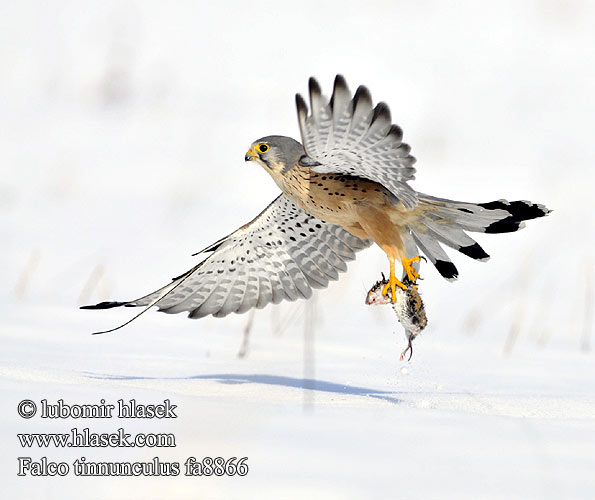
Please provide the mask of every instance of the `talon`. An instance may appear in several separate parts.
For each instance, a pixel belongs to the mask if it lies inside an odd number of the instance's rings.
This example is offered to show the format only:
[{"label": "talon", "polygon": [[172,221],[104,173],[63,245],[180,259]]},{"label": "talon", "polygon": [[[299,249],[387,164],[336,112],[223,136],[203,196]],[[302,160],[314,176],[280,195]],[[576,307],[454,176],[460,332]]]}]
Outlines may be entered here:
[{"label": "talon", "polygon": [[389,281],[384,287],[382,291],[382,295],[388,296],[388,292],[390,289],[391,294],[390,296],[393,303],[396,302],[396,288],[397,286],[406,292],[407,288],[408,287],[401,282],[395,277],[394,279]]},{"label": "talon", "polygon": [[426,259],[422,256],[417,256],[410,258],[402,258],[402,264],[403,268],[412,284],[414,284],[416,280],[420,277],[419,273],[415,270],[412,264],[415,262],[419,262],[421,258]]},{"label": "talon", "polygon": [[390,289],[391,293],[390,299],[391,298],[392,303],[396,302],[396,288],[397,286],[403,290],[407,291],[407,286],[405,285],[396,278],[394,270],[395,267],[394,260],[389,258],[390,268],[390,273],[388,283],[383,287],[382,292],[383,295],[388,296],[388,292]]}]

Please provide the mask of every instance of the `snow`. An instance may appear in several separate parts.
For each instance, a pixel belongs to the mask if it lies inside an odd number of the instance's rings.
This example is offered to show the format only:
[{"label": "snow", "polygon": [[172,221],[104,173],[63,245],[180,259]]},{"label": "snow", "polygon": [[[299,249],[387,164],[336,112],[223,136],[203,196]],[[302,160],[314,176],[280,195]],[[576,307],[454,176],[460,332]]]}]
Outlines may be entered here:
[{"label": "snow", "polygon": [[[594,153],[592,148],[594,7],[589,1],[566,2],[422,3],[370,2],[233,3],[91,2],[5,2],[0,5],[0,117],[0,226],[3,237],[0,370],[2,377],[2,488],[5,498],[332,498],[583,499],[595,497],[595,374],[592,345],[594,267],[592,197]],[[298,136],[292,94],[305,91],[308,76],[315,75],[327,93],[335,73],[342,72],[352,88],[365,82],[376,100],[386,100],[419,162],[415,188],[430,194],[469,201],[528,198],[555,210],[517,234],[477,237],[492,258],[486,265],[452,254],[461,276],[456,284],[447,283],[431,268],[423,265],[421,290],[430,324],[415,341],[411,363],[397,361],[407,342],[390,306],[365,307],[365,293],[388,267],[380,249],[363,251],[340,281],[308,301],[269,307],[255,313],[246,356],[238,357],[249,315],[195,321],[151,311],[117,333],[95,336],[89,333],[114,326],[130,318],[132,310],[79,311],[79,304],[135,298],[164,284],[196,263],[191,254],[245,223],[275,197],[278,189],[264,171],[243,163],[244,152],[255,138],[272,133]],[[17,477],[18,456],[69,462],[83,456],[96,461],[179,461],[191,456],[249,457],[246,477]],[[155,405],[167,399],[178,406],[177,420],[55,420],[19,417],[15,408],[21,400],[95,404],[102,398],[112,404],[121,398]],[[175,433],[176,448],[21,449],[16,433],[67,433],[74,427],[98,432]]]}]

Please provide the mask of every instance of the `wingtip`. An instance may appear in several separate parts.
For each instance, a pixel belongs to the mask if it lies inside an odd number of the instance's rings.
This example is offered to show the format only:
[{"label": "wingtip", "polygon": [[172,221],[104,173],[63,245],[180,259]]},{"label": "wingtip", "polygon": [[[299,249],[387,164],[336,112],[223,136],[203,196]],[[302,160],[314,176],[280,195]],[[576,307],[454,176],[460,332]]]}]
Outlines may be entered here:
[{"label": "wingtip", "polygon": [[346,80],[342,74],[337,74],[334,81],[334,91],[341,90],[348,90],[348,86]]},{"label": "wingtip", "polygon": [[127,302],[106,301],[93,305],[91,305],[81,306],[80,309],[88,310],[103,309],[107,309],[117,307],[124,306],[129,303]]},{"label": "wingtip", "polygon": [[304,99],[301,95],[302,94],[297,93],[295,96],[296,106],[298,112],[298,116],[301,118],[307,116],[308,110],[307,104],[306,103]]},{"label": "wingtip", "polygon": [[392,136],[393,140],[400,142],[402,141],[403,137],[403,132],[401,128],[397,125],[396,124],[392,124],[387,135],[388,136]]},{"label": "wingtip", "polygon": [[368,88],[364,85],[360,85],[357,89],[353,98],[354,108],[356,108],[359,102],[364,102],[371,107],[372,103],[372,99],[371,94]]},{"label": "wingtip", "polygon": [[320,96],[322,92],[320,86],[318,82],[314,77],[310,77],[308,82],[309,86],[309,89],[310,99],[312,99],[312,97],[316,97]]},{"label": "wingtip", "polygon": [[345,79],[342,74],[337,74],[334,81],[333,90],[329,104],[332,110],[333,109],[338,98],[342,101],[348,102],[351,98],[349,89]]},{"label": "wingtip", "polygon": [[[381,101],[375,106],[372,121],[373,124],[376,120],[380,119],[384,120],[390,124],[392,119],[389,107],[385,102]],[[389,132],[387,134],[392,130],[389,128]]]}]

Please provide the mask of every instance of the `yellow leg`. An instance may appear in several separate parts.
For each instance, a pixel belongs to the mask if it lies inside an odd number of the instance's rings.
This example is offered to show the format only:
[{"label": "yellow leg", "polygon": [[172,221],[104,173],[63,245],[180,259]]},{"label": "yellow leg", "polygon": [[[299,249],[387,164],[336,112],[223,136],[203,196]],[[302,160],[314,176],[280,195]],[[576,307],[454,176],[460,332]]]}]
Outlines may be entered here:
[{"label": "yellow leg", "polygon": [[[390,274],[388,283],[385,286],[382,291],[383,295],[387,295],[390,288],[392,302],[396,302],[396,286],[397,286],[406,291],[408,287],[398,280],[395,275],[395,259],[389,257],[390,269]],[[414,256],[416,257],[402,259],[402,266],[413,286],[416,288],[415,283],[420,276],[415,269],[412,264],[420,261],[420,256]]]},{"label": "yellow leg", "polygon": [[411,283],[415,283],[416,279],[420,277],[420,276],[412,265],[414,261],[415,262],[420,262],[420,256],[414,256],[416,257],[402,259],[403,268],[407,274]]},{"label": "yellow leg", "polygon": [[407,290],[407,287],[396,278],[395,273],[395,259],[389,257],[390,269],[390,274],[388,283],[385,286],[382,291],[382,295],[388,295],[389,288],[391,292],[391,299],[393,303],[396,302],[396,286],[399,286],[402,290]]}]

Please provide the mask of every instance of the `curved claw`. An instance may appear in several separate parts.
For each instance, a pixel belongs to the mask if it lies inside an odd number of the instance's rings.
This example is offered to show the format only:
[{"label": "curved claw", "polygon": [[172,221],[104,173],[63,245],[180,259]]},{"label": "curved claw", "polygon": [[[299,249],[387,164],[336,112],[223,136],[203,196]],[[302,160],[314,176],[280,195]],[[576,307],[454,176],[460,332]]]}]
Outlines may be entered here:
[{"label": "curved claw", "polygon": [[392,277],[395,279],[389,279],[389,282],[383,287],[382,294],[388,297],[388,291],[390,290],[391,294],[390,296],[392,303],[396,302],[396,288],[397,286],[403,290],[407,290],[407,286],[402,283],[395,277]]},{"label": "curved claw", "polygon": [[403,268],[411,282],[414,283],[420,276],[413,266],[413,262],[418,262],[422,259],[427,260],[422,256],[416,256],[411,258],[403,258],[402,261]]}]

